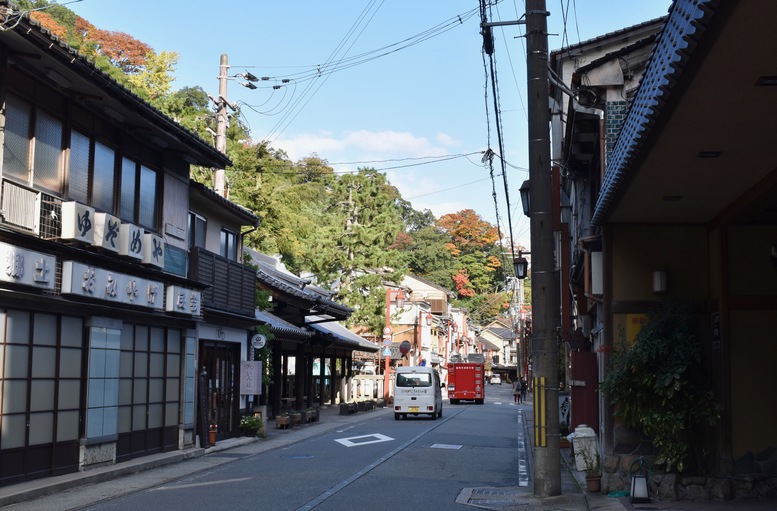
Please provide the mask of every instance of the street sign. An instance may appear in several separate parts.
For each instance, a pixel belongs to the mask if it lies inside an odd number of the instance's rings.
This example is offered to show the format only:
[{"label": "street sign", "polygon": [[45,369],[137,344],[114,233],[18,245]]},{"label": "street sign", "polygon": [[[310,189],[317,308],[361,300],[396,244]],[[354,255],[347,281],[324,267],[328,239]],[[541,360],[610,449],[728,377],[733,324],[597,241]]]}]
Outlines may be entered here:
[{"label": "street sign", "polygon": [[383,333],[385,335],[390,335],[392,330],[391,331],[391,327],[387,326],[385,328],[384,326]]},{"label": "street sign", "polygon": [[391,356],[391,352],[390,348],[386,347],[383,351],[383,356]]}]

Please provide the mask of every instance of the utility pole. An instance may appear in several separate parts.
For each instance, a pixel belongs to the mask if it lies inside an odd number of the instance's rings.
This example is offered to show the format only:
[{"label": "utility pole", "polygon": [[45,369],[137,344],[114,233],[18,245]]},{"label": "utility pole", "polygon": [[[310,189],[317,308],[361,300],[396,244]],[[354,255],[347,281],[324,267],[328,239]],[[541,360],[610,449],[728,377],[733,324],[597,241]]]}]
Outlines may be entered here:
[{"label": "utility pole", "polygon": [[[216,145],[216,149],[224,154],[227,152],[226,135],[228,120],[227,108],[228,104],[227,100],[228,58],[227,54],[221,54],[220,59],[220,63],[218,97],[215,101],[217,108],[216,114],[217,118]],[[219,195],[226,198],[225,173],[225,169],[214,169],[214,191]]]},{"label": "utility pole", "polygon": [[556,302],[554,250],[549,120],[547,15],[545,0],[526,0],[527,71],[529,115],[529,174],[531,201],[530,233],[532,258],[532,348],[534,419],[534,493],[538,498],[561,495],[558,398],[557,342],[555,328],[559,308]]}]

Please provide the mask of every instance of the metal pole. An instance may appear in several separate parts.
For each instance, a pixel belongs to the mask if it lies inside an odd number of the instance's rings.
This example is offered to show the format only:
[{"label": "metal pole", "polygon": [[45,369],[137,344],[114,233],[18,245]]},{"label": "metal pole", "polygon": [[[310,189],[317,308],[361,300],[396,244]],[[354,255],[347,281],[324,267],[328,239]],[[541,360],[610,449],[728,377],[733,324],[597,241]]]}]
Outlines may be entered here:
[{"label": "metal pole", "polygon": [[534,453],[534,494],[540,498],[561,495],[559,437],[557,351],[555,326],[558,310],[556,302],[552,201],[549,116],[547,15],[545,0],[526,0],[527,69],[529,116],[529,173],[531,200],[530,218],[532,262],[532,365],[534,369]]},{"label": "metal pole", "polygon": [[[220,55],[220,63],[218,97],[216,102],[217,106],[217,120],[216,143],[216,149],[226,155],[227,147],[226,141],[227,117],[227,83],[228,57],[225,53]],[[214,170],[214,191],[222,197],[226,197],[225,176],[225,168]]]}]

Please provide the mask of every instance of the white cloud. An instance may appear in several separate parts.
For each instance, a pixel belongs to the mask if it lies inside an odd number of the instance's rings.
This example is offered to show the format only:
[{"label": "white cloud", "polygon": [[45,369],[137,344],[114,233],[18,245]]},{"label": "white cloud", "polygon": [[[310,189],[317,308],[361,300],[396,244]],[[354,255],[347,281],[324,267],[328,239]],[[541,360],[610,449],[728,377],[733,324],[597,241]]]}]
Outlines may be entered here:
[{"label": "white cloud", "polygon": [[436,136],[436,144],[425,137],[412,134],[414,133],[387,130],[381,131],[359,130],[342,132],[339,136],[327,131],[301,134],[290,138],[280,138],[272,145],[285,151],[294,162],[313,153],[329,161],[382,161],[388,159],[414,158],[445,155],[449,153],[448,148],[459,144],[451,137],[442,133]]}]

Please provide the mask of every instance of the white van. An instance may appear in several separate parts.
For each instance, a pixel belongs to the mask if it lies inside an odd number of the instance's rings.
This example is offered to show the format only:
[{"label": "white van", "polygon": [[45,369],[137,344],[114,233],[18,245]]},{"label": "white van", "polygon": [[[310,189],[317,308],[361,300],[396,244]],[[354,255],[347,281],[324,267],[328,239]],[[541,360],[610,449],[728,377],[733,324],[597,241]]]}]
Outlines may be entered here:
[{"label": "white van", "polygon": [[406,418],[408,414],[414,415],[425,414],[430,414],[433,420],[442,417],[442,384],[438,371],[432,367],[418,366],[401,366],[396,369],[394,384],[394,404],[395,420]]}]

